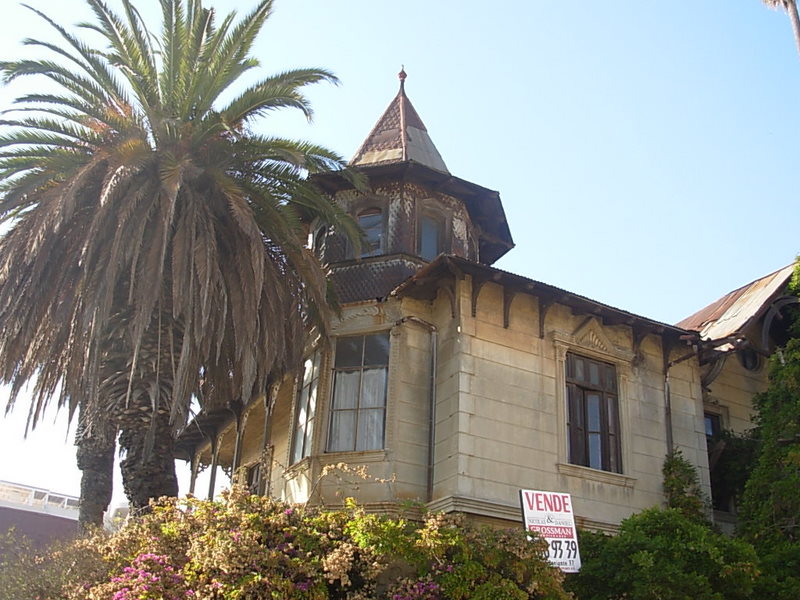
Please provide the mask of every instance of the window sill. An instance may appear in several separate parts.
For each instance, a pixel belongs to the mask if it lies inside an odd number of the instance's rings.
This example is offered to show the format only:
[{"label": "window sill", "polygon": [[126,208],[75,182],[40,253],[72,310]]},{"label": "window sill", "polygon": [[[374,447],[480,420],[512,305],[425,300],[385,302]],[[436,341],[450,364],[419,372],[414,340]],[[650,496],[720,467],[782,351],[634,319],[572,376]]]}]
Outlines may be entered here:
[{"label": "window sill", "polygon": [[338,462],[355,463],[371,463],[384,462],[388,460],[388,452],[385,448],[378,450],[350,451],[344,451],[326,452],[318,457],[322,465],[330,464],[334,464]]},{"label": "window sill", "polygon": [[311,457],[305,457],[294,463],[285,469],[284,474],[284,478],[288,480],[295,478],[302,473],[309,472],[310,468]]},{"label": "window sill", "polygon": [[558,463],[557,468],[559,473],[564,475],[581,478],[632,489],[635,485],[636,479],[622,474],[604,471],[578,465],[562,463]]}]

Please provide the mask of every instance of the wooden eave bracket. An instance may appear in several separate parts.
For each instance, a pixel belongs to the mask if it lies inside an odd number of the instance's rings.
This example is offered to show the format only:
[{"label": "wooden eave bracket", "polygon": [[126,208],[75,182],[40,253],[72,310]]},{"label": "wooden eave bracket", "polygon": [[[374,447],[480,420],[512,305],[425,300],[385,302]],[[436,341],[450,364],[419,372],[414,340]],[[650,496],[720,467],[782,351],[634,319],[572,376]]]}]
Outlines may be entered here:
[{"label": "wooden eave bracket", "polygon": [[639,356],[641,350],[641,346],[644,340],[650,332],[647,329],[633,325],[632,326],[633,337],[632,340],[632,351],[635,356]]},{"label": "wooden eave bracket", "polygon": [[483,286],[487,282],[492,278],[487,275],[472,274],[471,306],[471,316],[475,319],[477,312],[478,297]]},{"label": "wooden eave bracket", "polygon": [[545,321],[546,315],[550,308],[555,302],[551,299],[545,299],[539,296],[539,338],[544,340],[545,334]]},{"label": "wooden eave bracket", "polygon": [[513,300],[516,295],[516,291],[511,290],[509,286],[503,286],[503,316],[504,328],[508,329],[510,321],[510,310]]}]

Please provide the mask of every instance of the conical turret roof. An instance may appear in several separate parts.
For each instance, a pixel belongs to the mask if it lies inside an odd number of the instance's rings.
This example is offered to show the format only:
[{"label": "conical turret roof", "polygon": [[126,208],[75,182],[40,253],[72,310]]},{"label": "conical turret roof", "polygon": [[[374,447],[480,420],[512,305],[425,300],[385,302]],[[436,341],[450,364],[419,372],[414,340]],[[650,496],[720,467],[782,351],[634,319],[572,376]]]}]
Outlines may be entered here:
[{"label": "conical turret roof", "polygon": [[411,161],[445,173],[449,172],[441,156],[432,141],[424,124],[405,93],[404,84],[406,77],[405,70],[399,72],[400,88],[398,93],[371,131],[350,162],[351,166],[368,166]]}]

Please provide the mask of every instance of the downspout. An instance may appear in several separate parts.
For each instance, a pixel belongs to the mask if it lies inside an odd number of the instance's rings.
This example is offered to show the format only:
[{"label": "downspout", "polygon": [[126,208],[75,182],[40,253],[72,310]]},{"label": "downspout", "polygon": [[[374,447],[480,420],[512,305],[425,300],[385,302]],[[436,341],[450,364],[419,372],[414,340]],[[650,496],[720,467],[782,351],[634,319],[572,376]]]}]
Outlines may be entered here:
[{"label": "downspout", "polygon": [[674,447],[672,422],[671,401],[669,373],[670,363],[665,359],[664,375],[665,379],[664,385],[665,405],[665,418],[666,436],[667,454],[672,454]]},{"label": "downspout", "polygon": [[431,502],[433,498],[434,474],[435,466],[436,420],[436,378],[438,358],[437,350],[438,342],[438,331],[435,325],[414,316],[406,316],[396,322],[395,327],[407,322],[416,323],[427,329],[430,333],[430,364],[429,387],[429,429],[427,455],[426,494],[426,502]]}]

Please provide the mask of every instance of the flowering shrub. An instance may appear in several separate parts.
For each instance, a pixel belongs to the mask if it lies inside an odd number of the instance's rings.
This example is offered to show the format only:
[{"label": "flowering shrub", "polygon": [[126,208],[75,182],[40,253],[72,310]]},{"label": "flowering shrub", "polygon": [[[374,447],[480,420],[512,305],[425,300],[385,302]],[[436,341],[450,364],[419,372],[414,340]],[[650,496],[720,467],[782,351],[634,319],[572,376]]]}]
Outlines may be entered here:
[{"label": "flowering shrub", "polygon": [[169,564],[169,557],[162,555],[149,553],[141,554],[134,559],[132,566],[124,567],[121,575],[112,577],[108,583],[99,585],[92,589],[91,597],[99,598],[110,598],[114,600],[183,600],[194,597],[194,592],[186,587],[186,582],[182,573]]},{"label": "flowering shrub", "polygon": [[458,516],[430,515],[422,521],[369,514],[351,502],[339,513],[293,507],[234,489],[215,502],[193,499],[165,499],[152,506],[152,511],[112,534],[79,541],[71,550],[94,558],[82,568],[62,568],[47,589],[39,589],[35,595],[1,596],[8,599],[24,598],[82,600],[257,600],[261,599],[340,600],[489,600],[566,599],[560,572],[546,564],[541,540],[529,541],[521,527],[516,530],[477,528]]}]

